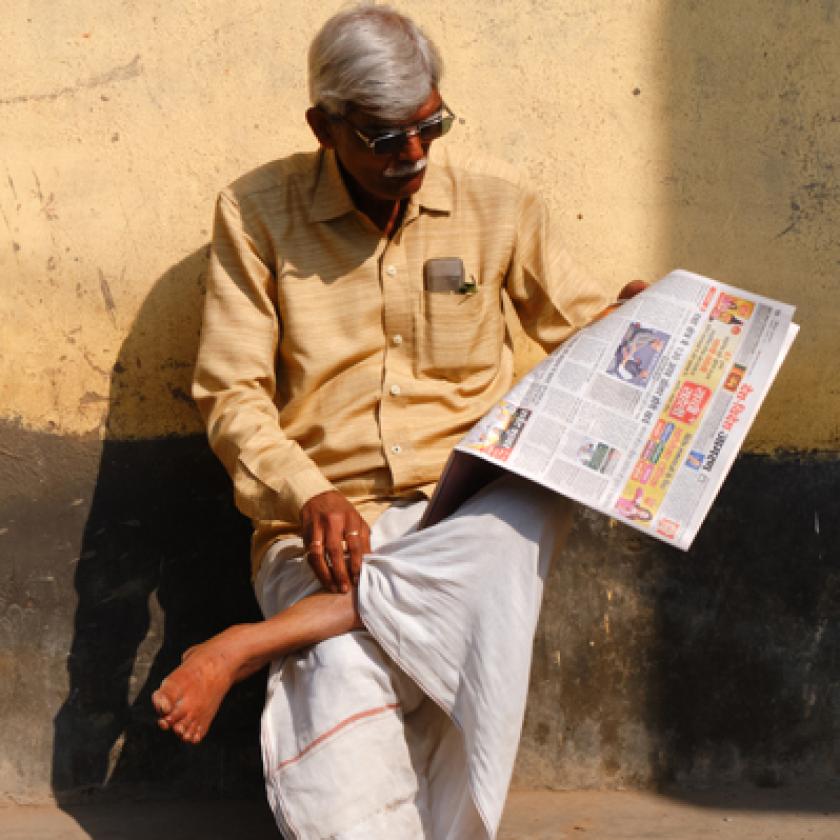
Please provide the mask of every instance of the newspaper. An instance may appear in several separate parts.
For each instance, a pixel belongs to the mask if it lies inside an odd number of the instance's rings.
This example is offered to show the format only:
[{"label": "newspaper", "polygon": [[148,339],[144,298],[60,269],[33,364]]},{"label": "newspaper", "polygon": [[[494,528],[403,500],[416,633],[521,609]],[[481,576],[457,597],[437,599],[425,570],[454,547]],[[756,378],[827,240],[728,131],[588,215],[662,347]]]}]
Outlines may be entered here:
[{"label": "newspaper", "polygon": [[514,472],[686,551],[699,529],[796,334],[792,306],[678,269],[593,324],[580,330],[526,376],[468,433],[451,455],[420,527],[432,525],[456,509],[458,505],[503,470]]}]

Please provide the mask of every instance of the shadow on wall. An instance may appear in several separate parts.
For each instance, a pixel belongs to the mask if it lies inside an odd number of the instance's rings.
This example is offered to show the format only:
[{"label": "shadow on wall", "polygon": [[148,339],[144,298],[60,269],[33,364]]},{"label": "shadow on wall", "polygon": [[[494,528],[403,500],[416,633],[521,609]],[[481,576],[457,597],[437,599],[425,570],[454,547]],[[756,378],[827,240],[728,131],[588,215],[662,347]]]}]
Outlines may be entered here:
[{"label": "shadow on wall", "polygon": [[[736,789],[779,787],[818,790],[835,785],[840,764],[840,698],[836,689],[840,675],[840,571],[837,567],[837,547],[840,543],[839,459],[834,455],[740,456],[690,552],[686,554],[589,511],[580,511],[571,539],[549,578],[538,631],[517,785],[562,788],[652,788],[693,802],[691,791],[709,790],[708,803],[736,807],[730,795]],[[778,802],[773,807],[827,810],[825,799],[796,798]],[[835,794],[831,810],[840,810]]]},{"label": "shadow on wall", "polygon": [[650,695],[647,707],[648,725],[658,731],[659,749],[651,758],[658,783],[699,788],[747,781],[764,789],[806,783],[813,789],[836,782],[840,761],[840,699],[836,689],[840,675],[840,573],[836,563],[840,534],[840,504],[836,496],[840,459],[810,454],[769,457],[747,455],[740,458],[689,556],[670,565],[657,593],[654,629],[656,640],[650,651]]},{"label": "shadow on wall", "polygon": [[[660,780],[704,785],[742,780],[773,787],[802,780],[831,781],[840,767],[840,698],[836,689],[840,675],[840,576],[837,569],[840,511],[836,490],[840,472],[836,437],[830,452],[741,457],[687,561],[672,565],[657,596],[655,665],[648,725],[659,729],[663,753],[654,763]],[[800,440],[809,440],[809,428],[825,427],[831,407],[821,367],[833,359],[807,364],[803,354],[816,354],[824,311],[810,303],[821,288],[830,308],[840,254],[840,184],[838,180],[836,86],[840,8],[834,0],[806,4],[713,2],[667,4],[662,25],[669,46],[667,118],[664,127],[670,177],[664,186],[673,210],[668,216],[669,261],[800,304],[803,332],[764,411],[784,428],[801,424]],[[809,417],[795,406],[800,394],[816,394]]]},{"label": "shadow on wall", "polygon": [[[158,795],[201,794],[260,795],[262,782],[258,745],[258,720],[263,697],[264,672],[236,687],[226,701],[209,735],[199,747],[187,747],[157,728],[149,698],[164,676],[176,666],[184,650],[232,624],[256,619],[259,613],[249,582],[249,525],[234,509],[228,480],[202,435],[127,440],[123,431],[137,427],[136,411],[147,411],[153,419],[165,414],[172,399],[186,400],[195,357],[208,249],[203,247],[163,274],[145,301],[120,352],[112,374],[107,429],[74,581],[78,599],[69,660],[69,694],[55,719],[52,784],[57,800],[71,803],[88,793],[130,788],[133,794],[147,790]],[[160,329],[166,312],[177,312],[178,335]],[[159,377],[165,369],[166,389],[150,387]]]},{"label": "shadow on wall", "polygon": [[[549,581],[539,630],[517,783],[563,787],[657,787],[689,800],[691,788],[716,788],[707,800],[726,807],[734,784],[770,788],[835,785],[840,763],[840,531],[840,437],[824,451],[741,455],[688,555],[584,511],[571,541]],[[836,273],[840,258],[840,197],[836,84],[840,4],[709,1],[662,5],[663,83],[667,88],[666,110],[661,120],[663,183],[649,186],[662,192],[666,267],[681,266],[801,304],[802,333],[763,412],[777,412],[776,424],[826,425],[835,355],[816,356],[836,304]],[[640,107],[647,106],[647,90],[636,91]],[[805,798],[793,807],[818,809]],[[792,371],[800,381],[790,390]]]}]

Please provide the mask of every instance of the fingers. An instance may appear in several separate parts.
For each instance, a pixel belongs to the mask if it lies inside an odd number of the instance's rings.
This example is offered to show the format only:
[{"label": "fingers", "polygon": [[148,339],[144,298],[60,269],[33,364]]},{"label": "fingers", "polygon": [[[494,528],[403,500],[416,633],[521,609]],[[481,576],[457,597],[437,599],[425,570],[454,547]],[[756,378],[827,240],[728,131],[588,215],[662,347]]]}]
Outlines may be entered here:
[{"label": "fingers", "polygon": [[362,557],[361,538],[360,530],[353,529],[345,531],[345,542],[347,549],[347,558],[350,578],[354,586],[358,585]]},{"label": "fingers", "polygon": [[354,586],[358,585],[363,556],[370,552],[370,530],[364,521],[360,521],[357,527],[345,531],[345,539],[349,564],[350,577]]},{"label": "fingers", "polygon": [[606,317],[619,309],[625,301],[621,296],[620,292],[617,300],[603,309],[592,320],[597,321]]},{"label": "fingers", "polygon": [[301,522],[306,548],[306,557],[313,571],[326,591],[347,593],[352,585],[358,584],[363,556],[370,551],[370,533],[367,525],[353,505],[341,493],[330,491],[311,498],[301,509]]},{"label": "fingers", "polygon": [[304,538],[306,542],[306,557],[314,573],[325,590],[333,592],[333,580],[324,546],[324,530],[321,517],[317,515],[311,518],[307,517],[304,527]]},{"label": "fingers", "polygon": [[322,519],[316,503],[318,496],[312,502],[304,506],[301,512],[301,519],[303,535],[306,547],[304,556],[323,588],[330,592],[334,591],[334,584],[332,576],[324,546],[324,531]]},{"label": "fingers", "polygon": [[334,590],[345,594],[349,589],[349,579],[345,555],[343,538],[344,530],[342,516],[340,524],[332,519],[330,523],[332,527],[328,529],[325,540],[325,544],[335,586]]},{"label": "fingers", "polygon": [[619,293],[619,300],[626,300],[631,298],[643,291],[649,286],[647,282],[640,280],[634,280],[625,285]]},{"label": "fingers", "polygon": [[333,591],[334,582],[332,578],[331,571],[328,565],[322,541],[310,541],[305,552],[305,556],[312,570],[325,590],[329,591]]},{"label": "fingers", "polygon": [[343,537],[337,535],[342,533],[341,528],[330,529],[322,544],[321,541],[310,541],[306,551],[306,555],[311,567],[321,583],[327,591],[346,593],[351,585],[358,585],[363,556],[370,551],[369,531],[363,522],[359,529],[343,530]]},{"label": "fingers", "polygon": [[632,298],[646,289],[650,285],[646,282],[641,280],[634,280],[624,286],[618,294],[618,302],[608,306],[595,316],[593,320],[597,321],[605,317],[618,309],[622,303]]},{"label": "fingers", "polygon": [[326,590],[335,593],[349,591],[349,580],[346,567],[342,542],[344,526],[344,517],[331,513],[326,516],[314,520],[310,529],[312,536],[308,543],[306,553],[311,567],[319,581]]}]

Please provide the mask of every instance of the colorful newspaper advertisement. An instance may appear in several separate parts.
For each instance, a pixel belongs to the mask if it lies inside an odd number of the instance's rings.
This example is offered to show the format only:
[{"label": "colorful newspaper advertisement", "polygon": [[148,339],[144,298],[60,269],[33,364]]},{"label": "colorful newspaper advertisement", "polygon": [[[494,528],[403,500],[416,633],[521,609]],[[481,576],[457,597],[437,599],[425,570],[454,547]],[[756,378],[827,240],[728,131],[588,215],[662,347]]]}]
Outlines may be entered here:
[{"label": "colorful newspaper advertisement", "polygon": [[[603,318],[579,331],[519,382],[465,437],[454,450],[422,525],[426,526],[449,514],[466,496],[501,470],[512,471],[687,551],[693,541],[797,332],[791,306],[682,270],[673,272]],[[478,468],[477,459],[494,465],[499,469]]]}]

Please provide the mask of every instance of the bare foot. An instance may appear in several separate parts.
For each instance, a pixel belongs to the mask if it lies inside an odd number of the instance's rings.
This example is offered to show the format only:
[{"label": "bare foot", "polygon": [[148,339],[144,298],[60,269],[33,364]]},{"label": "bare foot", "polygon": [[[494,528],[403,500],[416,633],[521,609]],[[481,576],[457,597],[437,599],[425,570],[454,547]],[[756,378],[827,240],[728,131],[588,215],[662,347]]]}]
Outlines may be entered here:
[{"label": "bare foot", "polygon": [[197,743],[205,736],[224,697],[233,684],[248,677],[279,656],[362,626],[355,603],[353,591],[342,595],[320,592],[307,597],[268,620],[251,624],[235,625],[185,653],[181,665],[162,681],[160,688],[152,695],[152,702],[158,713],[160,728],[173,731],[186,743]]},{"label": "bare foot", "polygon": [[189,649],[182,658],[182,664],[164,679],[160,687],[152,696],[152,702],[159,715],[158,725],[165,730],[172,730],[183,742],[196,744],[205,736],[223,699],[233,684],[246,675],[244,669],[248,656],[243,637],[247,632],[245,627],[234,626],[205,642]]}]

